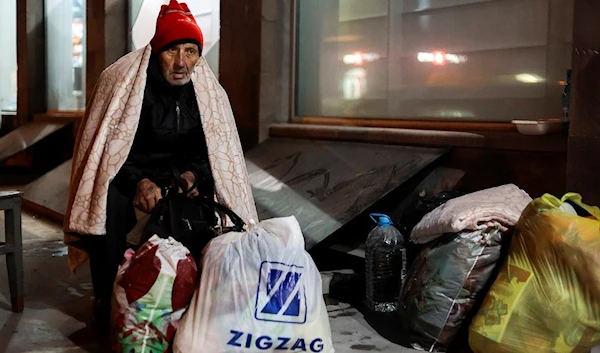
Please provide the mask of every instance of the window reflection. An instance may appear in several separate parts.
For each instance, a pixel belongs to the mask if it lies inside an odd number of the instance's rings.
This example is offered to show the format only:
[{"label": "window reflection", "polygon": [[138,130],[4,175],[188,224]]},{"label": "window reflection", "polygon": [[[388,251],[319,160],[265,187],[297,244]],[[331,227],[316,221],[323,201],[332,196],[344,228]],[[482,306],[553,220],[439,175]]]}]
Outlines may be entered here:
[{"label": "window reflection", "polygon": [[344,99],[348,100],[352,100],[361,99],[367,90],[367,73],[365,69],[361,68],[354,68],[347,71],[344,76],[343,89]]},{"label": "window reflection", "polygon": [[57,110],[64,111],[85,110],[85,0],[44,0],[45,9],[47,60],[47,78],[48,110]]},{"label": "window reflection", "polygon": [[503,121],[519,118],[561,117],[562,83],[570,66],[572,15],[572,2],[561,0],[525,0],[503,1],[477,0],[375,0],[371,1],[345,0],[328,1],[304,0],[297,2],[298,29],[296,66],[296,114],[302,116],[421,118]]},{"label": "window reflection", "polygon": [[0,33],[3,33],[0,37],[0,47],[4,51],[0,63],[0,98],[0,112],[5,111],[16,111],[17,99],[17,44],[16,21],[17,15],[16,4],[16,0],[2,0],[0,3]]}]

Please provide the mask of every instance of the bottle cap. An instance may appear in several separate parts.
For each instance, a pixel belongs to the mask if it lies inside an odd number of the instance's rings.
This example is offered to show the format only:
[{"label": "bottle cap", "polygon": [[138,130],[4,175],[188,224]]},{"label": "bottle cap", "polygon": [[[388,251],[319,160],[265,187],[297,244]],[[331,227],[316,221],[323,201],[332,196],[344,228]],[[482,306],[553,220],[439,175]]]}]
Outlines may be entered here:
[{"label": "bottle cap", "polygon": [[386,214],[375,213],[371,213],[370,216],[373,221],[379,226],[389,226],[393,225],[393,223],[389,216],[385,215]]}]

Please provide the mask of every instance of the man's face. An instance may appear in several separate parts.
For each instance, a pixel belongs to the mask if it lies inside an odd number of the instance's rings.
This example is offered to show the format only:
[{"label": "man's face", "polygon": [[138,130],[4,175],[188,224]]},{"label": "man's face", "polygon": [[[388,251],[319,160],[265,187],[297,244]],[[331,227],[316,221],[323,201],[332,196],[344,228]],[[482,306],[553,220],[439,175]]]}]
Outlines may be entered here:
[{"label": "man's face", "polygon": [[197,45],[192,43],[184,43],[182,44],[177,44],[170,47],[159,54],[159,62],[163,76],[171,86],[179,86],[184,85],[190,81],[192,72],[200,57],[199,49]]}]

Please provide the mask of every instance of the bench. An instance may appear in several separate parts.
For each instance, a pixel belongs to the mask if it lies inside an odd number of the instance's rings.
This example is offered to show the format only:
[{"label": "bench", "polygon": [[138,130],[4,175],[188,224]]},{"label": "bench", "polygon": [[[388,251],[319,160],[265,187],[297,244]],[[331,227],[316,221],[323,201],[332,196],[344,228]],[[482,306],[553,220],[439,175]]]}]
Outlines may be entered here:
[{"label": "bench", "polygon": [[24,308],[23,281],[23,257],[22,238],[21,215],[21,193],[17,191],[0,191],[0,210],[4,210],[5,232],[5,242],[0,242],[0,255],[6,255],[12,311],[18,313],[22,312]]}]

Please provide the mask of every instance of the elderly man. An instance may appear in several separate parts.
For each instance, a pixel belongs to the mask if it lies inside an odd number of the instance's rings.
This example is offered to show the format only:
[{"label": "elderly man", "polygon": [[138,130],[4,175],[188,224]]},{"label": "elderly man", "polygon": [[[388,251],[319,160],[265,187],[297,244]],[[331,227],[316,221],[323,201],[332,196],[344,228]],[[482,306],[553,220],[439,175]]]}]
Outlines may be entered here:
[{"label": "elderly man", "polygon": [[176,167],[190,186],[197,180],[198,187],[190,192],[189,196],[208,195],[230,208],[246,221],[257,220],[256,210],[248,182],[247,172],[235,123],[227,96],[202,56],[203,35],[186,4],[171,0],[169,5],[163,5],[157,21],[155,34],[149,45],[126,55],[103,71],[98,81],[77,138],[73,161],[68,208],[64,227],[66,232],[65,241],[69,246],[69,263],[73,271],[89,257],[95,296],[96,321],[104,328],[108,327],[112,287],[118,266],[126,249],[126,235],[136,223],[134,207],[146,213],[151,212],[162,195],[162,190],[172,182],[172,166]]}]

